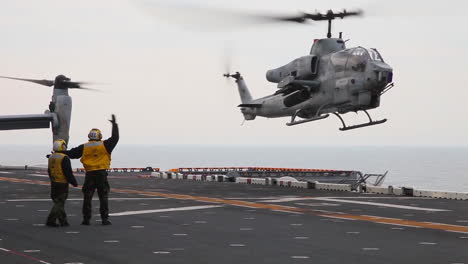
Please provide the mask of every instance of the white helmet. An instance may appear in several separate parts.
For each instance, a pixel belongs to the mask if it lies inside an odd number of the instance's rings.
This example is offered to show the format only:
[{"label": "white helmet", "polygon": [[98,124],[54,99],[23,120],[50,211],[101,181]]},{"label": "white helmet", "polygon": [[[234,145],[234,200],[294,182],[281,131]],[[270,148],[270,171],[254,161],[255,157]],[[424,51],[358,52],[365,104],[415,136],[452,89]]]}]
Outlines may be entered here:
[{"label": "white helmet", "polygon": [[60,139],[56,140],[55,140],[53,144],[53,150],[56,151],[65,151],[67,148],[67,144],[64,140]]},{"label": "white helmet", "polygon": [[89,141],[90,140],[101,140],[102,138],[102,134],[100,130],[96,128],[92,128],[88,134]]}]

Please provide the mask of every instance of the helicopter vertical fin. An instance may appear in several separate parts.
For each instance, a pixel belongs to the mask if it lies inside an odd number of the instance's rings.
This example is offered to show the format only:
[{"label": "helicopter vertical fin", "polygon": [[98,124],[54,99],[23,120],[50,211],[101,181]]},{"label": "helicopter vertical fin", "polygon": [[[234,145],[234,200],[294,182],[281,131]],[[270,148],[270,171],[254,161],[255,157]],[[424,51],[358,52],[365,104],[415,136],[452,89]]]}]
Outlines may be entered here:
[{"label": "helicopter vertical fin", "polygon": [[234,78],[238,87],[239,95],[240,95],[241,103],[239,106],[242,113],[246,121],[247,120],[254,120],[256,116],[257,109],[261,107],[261,104],[253,104],[252,102],[253,100],[249,90],[243,78],[239,72],[234,73],[236,74],[231,74],[227,73],[222,76],[229,78]]},{"label": "helicopter vertical fin", "polygon": [[242,104],[247,104],[251,102],[252,101],[252,97],[248,88],[242,76],[240,76],[236,81],[238,88],[239,93]]}]

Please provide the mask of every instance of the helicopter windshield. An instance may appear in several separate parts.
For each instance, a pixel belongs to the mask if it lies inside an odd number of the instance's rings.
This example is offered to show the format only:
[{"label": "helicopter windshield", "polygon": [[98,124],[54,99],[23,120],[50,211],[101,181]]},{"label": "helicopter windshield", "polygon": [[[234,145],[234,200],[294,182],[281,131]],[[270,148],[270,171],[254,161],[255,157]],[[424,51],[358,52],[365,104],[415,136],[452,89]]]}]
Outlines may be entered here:
[{"label": "helicopter windshield", "polygon": [[380,61],[383,62],[383,60],[379,53],[374,49],[367,49],[367,53],[368,52],[371,59],[372,60],[376,61]]},{"label": "helicopter windshield", "polygon": [[331,57],[331,61],[334,68],[335,72],[354,71],[357,72],[364,72],[368,61],[379,61],[384,62],[380,55],[376,50],[372,49],[368,49],[360,47],[356,47],[358,48],[353,48],[341,51],[334,53]]},{"label": "helicopter windshield", "polygon": [[369,55],[366,49],[358,47],[359,48],[354,48],[349,50],[350,55],[346,66],[347,70],[351,71],[364,72],[366,67],[366,63],[369,59]]},{"label": "helicopter windshield", "polygon": [[349,55],[350,55],[348,51],[347,50],[343,50],[335,53],[331,56],[331,61],[335,72],[344,72]]}]

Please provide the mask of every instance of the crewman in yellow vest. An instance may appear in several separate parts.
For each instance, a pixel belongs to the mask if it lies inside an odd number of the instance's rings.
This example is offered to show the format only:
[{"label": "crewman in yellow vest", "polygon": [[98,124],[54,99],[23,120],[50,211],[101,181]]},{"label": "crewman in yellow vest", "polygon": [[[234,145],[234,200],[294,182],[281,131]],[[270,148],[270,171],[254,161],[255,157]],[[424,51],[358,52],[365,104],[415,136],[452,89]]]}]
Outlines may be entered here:
[{"label": "crewman in yellow vest", "polygon": [[104,225],[112,225],[109,220],[108,195],[110,188],[107,178],[107,171],[110,167],[111,159],[111,154],[118,142],[119,138],[119,134],[118,125],[117,126],[115,115],[112,115],[112,119],[108,121],[112,122],[112,136],[106,140],[102,141],[102,132],[98,129],[94,128],[88,133],[89,142],[81,145],[66,152],[69,157],[73,159],[81,158],[80,160],[83,164],[86,172],[85,179],[82,190],[84,197],[82,212],[83,214],[83,218],[82,225],[90,225],[90,221],[92,214],[92,207],[91,203],[95,190],[97,189],[100,202],[100,213],[103,226]]},{"label": "crewman in yellow vest", "polygon": [[66,142],[60,139],[53,142],[53,152],[48,159],[48,172],[51,183],[51,197],[54,203],[54,204],[47,219],[46,225],[52,227],[58,227],[57,220],[58,219],[61,226],[69,226],[64,206],[65,206],[65,202],[68,196],[68,185],[71,184],[75,187],[78,186],[72,170],[70,159],[64,152],[67,147]]}]

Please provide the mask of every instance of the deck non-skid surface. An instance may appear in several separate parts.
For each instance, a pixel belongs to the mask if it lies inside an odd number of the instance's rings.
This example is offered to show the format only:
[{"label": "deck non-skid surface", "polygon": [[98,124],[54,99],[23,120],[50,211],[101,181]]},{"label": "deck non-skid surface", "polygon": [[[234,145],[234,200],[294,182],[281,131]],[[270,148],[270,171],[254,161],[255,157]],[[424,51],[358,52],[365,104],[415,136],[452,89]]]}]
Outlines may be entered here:
[{"label": "deck non-skid surface", "polygon": [[[93,201],[94,214],[91,226],[81,226],[81,189],[71,188],[66,207],[71,227],[51,228],[43,226],[52,204],[49,198],[48,177],[42,172],[14,171],[0,174],[0,263],[241,263],[468,263],[468,201],[462,201],[335,192],[242,184],[169,180],[140,177],[138,173],[109,177],[112,190],[110,196],[111,226],[101,226],[97,200]],[[84,178],[79,175],[78,179],[81,184]]]}]

